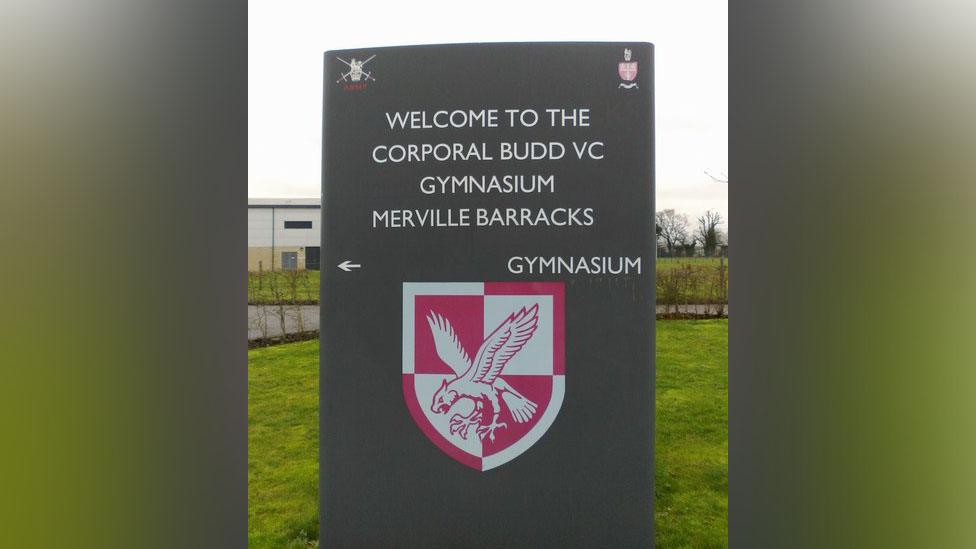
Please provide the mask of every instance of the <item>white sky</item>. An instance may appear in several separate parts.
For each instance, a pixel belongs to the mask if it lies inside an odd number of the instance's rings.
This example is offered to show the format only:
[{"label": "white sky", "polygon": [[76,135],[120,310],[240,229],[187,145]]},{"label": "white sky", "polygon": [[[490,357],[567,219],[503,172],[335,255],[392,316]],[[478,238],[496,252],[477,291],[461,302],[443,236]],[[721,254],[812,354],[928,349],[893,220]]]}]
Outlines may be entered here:
[{"label": "white sky", "polygon": [[359,2],[255,0],[249,1],[248,64],[248,197],[315,197],[320,195],[322,54],[325,50],[416,44],[525,41],[645,41],[655,43],[657,170],[657,209],[674,208],[694,218],[710,208],[728,218],[727,184],[713,182],[704,172],[721,175],[728,170],[728,127],[727,0],[578,3],[482,0],[478,2],[408,0],[397,2],[363,0]]}]

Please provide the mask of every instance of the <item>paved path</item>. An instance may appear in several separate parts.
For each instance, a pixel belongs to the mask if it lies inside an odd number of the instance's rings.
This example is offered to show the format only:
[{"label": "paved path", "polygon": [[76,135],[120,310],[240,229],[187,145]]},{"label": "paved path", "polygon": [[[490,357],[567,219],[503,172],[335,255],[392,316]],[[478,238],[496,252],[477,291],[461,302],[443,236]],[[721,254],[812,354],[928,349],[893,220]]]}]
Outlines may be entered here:
[{"label": "paved path", "polygon": [[[686,314],[705,315],[711,315],[716,313],[720,308],[728,316],[728,305],[692,304],[694,305],[681,305],[677,307],[677,312]],[[657,305],[656,309],[656,313],[660,315],[669,312],[667,306],[661,305]],[[673,306],[670,312],[675,312]]]},{"label": "paved path", "polygon": [[[252,340],[264,337],[275,337],[282,335],[279,311],[278,306],[260,306],[248,305],[248,339]],[[314,331],[319,329],[319,305],[304,305],[302,306],[285,306],[284,309],[286,333],[294,333],[302,331]],[[685,305],[678,308],[679,312],[697,314],[713,314],[717,307],[713,305]],[[666,306],[657,305],[657,314],[666,313]]]},{"label": "paved path", "polygon": [[[248,305],[248,339],[252,340],[264,337],[274,337],[282,335],[280,310],[277,306],[269,305]],[[296,333],[302,331],[314,331],[319,329],[319,305],[304,305],[300,306],[286,305],[284,311],[286,333]]]}]

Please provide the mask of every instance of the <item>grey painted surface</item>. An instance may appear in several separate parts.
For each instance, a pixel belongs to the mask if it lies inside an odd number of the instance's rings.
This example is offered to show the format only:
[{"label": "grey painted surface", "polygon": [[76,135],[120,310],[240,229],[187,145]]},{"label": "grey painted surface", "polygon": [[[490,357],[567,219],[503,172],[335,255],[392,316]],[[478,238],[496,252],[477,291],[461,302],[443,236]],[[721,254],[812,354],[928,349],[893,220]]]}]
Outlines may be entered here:
[{"label": "grey painted surface", "polygon": [[[538,43],[402,47],[328,52],[324,58],[322,231],[320,395],[320,543],[322,547],[649,547],[653,545],[654,273],[650,268],[628,273],[555,272],[516,273],[507,264],[513,256],[642,258],[644,266],[653,265],[654,242],[653,203],[652,52],[649,43],[543,44]],[[563,284],[565,300],[560,351],[565,354],[564,398],[546,434],[516,459],[485,472],[481,456],[473,465],[455,460],[457,442],[427,428],[428,420],[416,414],[416,378],[404,373],[404,283],[496,282]],[[466,109],[536,109],[591,108],[592,127],[508,126],[392,131],[384,113]],[[498,212],[517,207],[581,212],[588,207],[600,220],[589,225],[472,224],[404,227],[383,221],[373,230],[370,211],[440,211],[475,208]],[[558,192],[530,195],[424,195],[416,185],[426,175],[494,175],[535,173],[555,176]],[[370,153],[376,146],[420,143],[482,144],[488,153],[477,159],[397,163],[373,162]],[[500,158],[500,144],[531,142],[546,148],[548,142],[561,142],[575,160],[529,161]],[[349,68],[337,58],[371,59],[368,69],[377,75],[368,85],[346,89],[341,77]],[[618,69],[627,49],[642,69],[638,88],[622,89]],[[594,160],[576,158],[570,142],[605,143],[606,155]],[[348,272],[332,267],[347,261],[363,267]]]}]

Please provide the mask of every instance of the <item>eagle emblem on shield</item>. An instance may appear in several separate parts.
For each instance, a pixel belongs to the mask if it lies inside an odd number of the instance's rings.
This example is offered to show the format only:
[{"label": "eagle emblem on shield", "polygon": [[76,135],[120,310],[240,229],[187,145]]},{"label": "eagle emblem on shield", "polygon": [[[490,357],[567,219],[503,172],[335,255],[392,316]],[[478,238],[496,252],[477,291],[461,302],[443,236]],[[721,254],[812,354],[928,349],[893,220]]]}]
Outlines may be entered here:
[{"label": "eagle emblem on shield", "polygon": [[424,435],[447,455],[465,465],[480,471],[486,471],[508,462],[522,454],[541,439],[553,422],[561,407],[565,387],[564,308],[563,283],[403,283],[403,392],[409,413]]},{"label": "eagle emblem on shield", "polygon": [[628,48],[624,50],[624,61],[618,63],[618,76],[625,82],[621,82],[618,87],[622,88],[631,89],[637,86],[635,80],[638,74],[638,62],[632,60],[632,51]]}]

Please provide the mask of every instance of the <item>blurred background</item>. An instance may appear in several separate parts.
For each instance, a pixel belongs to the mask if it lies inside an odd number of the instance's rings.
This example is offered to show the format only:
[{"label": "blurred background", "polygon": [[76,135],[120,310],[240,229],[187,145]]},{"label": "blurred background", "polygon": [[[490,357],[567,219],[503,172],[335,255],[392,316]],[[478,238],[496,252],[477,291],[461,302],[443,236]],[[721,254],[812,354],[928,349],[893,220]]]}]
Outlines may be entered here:
[{"label": "blurred background", "polygon": [[246,349],[244,336],[246,279],[238,267],[245,262],[246,190],[246,10],[235,2],[12,1],[0,6],[0,183],[0,232],[3,242],[0,331],[3,344],[0,389],[0,547],[241,547],[246,545]]},{"label": "blurred background", "polygon": [[730,209],[735,268],[730,271],[731,307],[735,312],[730,338],[730,541],[740,547],[969,547],[976,544],[976,527],[967,517],[976,485],[973,469],[976,377],[972,318],[968,314],[976,302],[976,262],[966,250],[976,227],[974,169],[976,75],[971,58],[976,10],[970,2],[895,2],[801,4],[758,2],[737,9],[730,17]]}]

